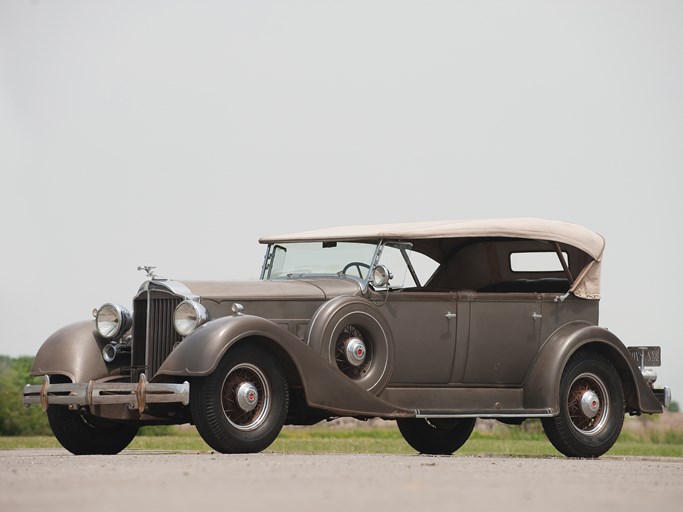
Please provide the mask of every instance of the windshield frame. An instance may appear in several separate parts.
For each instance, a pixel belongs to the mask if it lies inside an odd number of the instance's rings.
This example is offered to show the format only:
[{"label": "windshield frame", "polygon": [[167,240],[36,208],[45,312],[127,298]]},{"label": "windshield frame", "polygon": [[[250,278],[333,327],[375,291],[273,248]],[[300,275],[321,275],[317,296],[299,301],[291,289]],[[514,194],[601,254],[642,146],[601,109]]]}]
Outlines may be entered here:
[{"label": "windshield frame", "polygon": [[350,274],[342,274],[341,271],[335,272],[305,273],[292,273],[278,277],[271,277],[275,257],[279,248],[284,248],[290,245],[305,244],[348,243],[346,244],[359,243],[358,241],[348,241],[340,240],[338,241],[317,241],[295,242],[283,244],[279,243],[274,243],[268,244],[261,269],[260,280],[267,280],[290,279],[313,277],[343,277],[350,278],[365,285],[369,282],[372,270],[377,262],[378,256],[381,252],[382,240],[377,241],[373,240],[363,241],[359,242],[373,247],[372,256],[367,263],[370,266],[364,278]]},{"label": "windshield frame", "polygon": [[[291,244],[268,243],[261,270],[260,280],[296,279],[316,277],[340,277],[354,280],[360,284],[364,293],[368,286],[372,284],[372,277],[373,271],[381,262],[382,254],[385,248],[390,247],[399,250],[406,265],[407,269],[417,286],[423,286],[419,279],[408,252],[412,250],[413,246],[411,242],[403,240],[392,240],[381,239],[363,241],[370,245],[374,244],[374,250],[369,269],[364,278],[350,274],[342,274],[341,272],[331,273],[294,273],[272,278],[270,277],[277,249]],[[392,287],[390,283],[389,285],[378,289],[384,290],[401,289],[402,287]],[[330,243],[330,241],[307,241],[304,243]],[[340,240],[335,243],[355,243],[358,241],[350,241]],[[305,242],[292,242],[292,244]]]}]

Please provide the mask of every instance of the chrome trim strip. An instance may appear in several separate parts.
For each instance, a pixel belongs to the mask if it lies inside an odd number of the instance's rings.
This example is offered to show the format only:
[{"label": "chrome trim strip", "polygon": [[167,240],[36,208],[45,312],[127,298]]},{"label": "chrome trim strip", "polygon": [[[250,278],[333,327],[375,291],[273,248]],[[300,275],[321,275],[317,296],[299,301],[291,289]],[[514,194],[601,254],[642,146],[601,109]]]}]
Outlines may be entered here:
[{"label": "chrome trim strip", "polygon": [[492,418],[535,418],[554,417],[553,413],[549,411],[544,413],[470,413],[456,414],[458,413],[450,414],[435,414],[423,413],[418,410],[417,409],[416,418],[423,418],[427,419],[432,418]]},{"label": "chrome trim strip", "polygon": [[151,339],[152,335],[151,328],[151,312],[152,304],[151,293],[148,287],[146,291],[145,304],[146,311],[145,315],[145,338],[144,342],[145,346],[144,361],[144,367],[143,371],[152,372],[151,365],[151,361],[152,343]]}]

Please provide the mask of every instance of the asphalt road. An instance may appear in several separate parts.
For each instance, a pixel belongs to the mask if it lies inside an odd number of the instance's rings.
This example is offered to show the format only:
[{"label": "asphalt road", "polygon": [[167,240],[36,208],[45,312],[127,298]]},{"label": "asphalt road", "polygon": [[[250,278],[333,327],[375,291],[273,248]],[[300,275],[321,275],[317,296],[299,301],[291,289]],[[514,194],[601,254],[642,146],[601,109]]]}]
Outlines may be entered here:
[{"label": "asphalt road", "polygon": [[222,511],[367,510],[416,511],[461,510],[542,511],[600,511],[618,508],[619,512],[634,511],[675,511],[683,509],[683,458],[622,458],[606,457],[599,460],[573,460],[554,458],[452,457],[358,455],[295,455],[265,454],[229,456],[209,453],[130,451],[114,456],[74,456],[61,449],[0,451],[0,512],[118,511]]}]

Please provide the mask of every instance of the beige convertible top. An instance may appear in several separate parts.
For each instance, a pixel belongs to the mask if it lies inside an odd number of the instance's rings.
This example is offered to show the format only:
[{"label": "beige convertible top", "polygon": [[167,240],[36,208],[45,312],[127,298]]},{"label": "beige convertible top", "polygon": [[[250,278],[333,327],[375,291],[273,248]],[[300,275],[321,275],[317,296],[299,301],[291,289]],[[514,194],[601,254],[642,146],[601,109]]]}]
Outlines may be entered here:
[{"label": "beige convertible top", "polygon": [[568,244],[581,250],[594,259],[576,278],[570,291],[581,298],[600,299],[600,264],[606,242],[601,235],[579,225],[560,221],[532,218],[504,218],[502,219],[488,219],[433,221],[408,223],[346,226],[260,238],[259,242],[265,244],[295,242],[371,240],[383,239],[400,240],[477,237],[506,237],[548,241]]},{"label": "beige convertible top", "polygon": [[584,227],[572,223],[534,218],[505,218],[497,219],[435,221],[409,223],[347,226],[276,236],[263,237],[258,242],[265,243],[277,243],[313,241],[386,239],[399,240],[472,237],[489,237],[493,236],[555,241],[571,245],[584,251],[597,261],[601,260],[605,242],[602,236]]}]

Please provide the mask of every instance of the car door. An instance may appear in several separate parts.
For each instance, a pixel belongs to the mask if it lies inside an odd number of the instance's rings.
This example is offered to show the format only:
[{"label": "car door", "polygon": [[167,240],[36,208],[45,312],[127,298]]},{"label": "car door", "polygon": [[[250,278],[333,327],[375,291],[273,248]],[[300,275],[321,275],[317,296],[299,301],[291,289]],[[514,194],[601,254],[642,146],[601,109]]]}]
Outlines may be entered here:
[{"label": "car door", "polygon": [[450,382],[454,359],[457,323],[455,294],[446,292],[404,291],[389,291],[385,302],[381,307],[383,313],[391,324],[394,341],[394,368],[392,382],[396,384],[442,384]]},{"label": "car door", "polygon": [[467,337],[467,347],[461,381],[465,384],[489,386],[504,385],[521,385],[539,349],[541,326],[541,295],[533,293],[467,293],[459,297],[463,310],[469,310],[469,329],[461,329],[461,337]]}]

